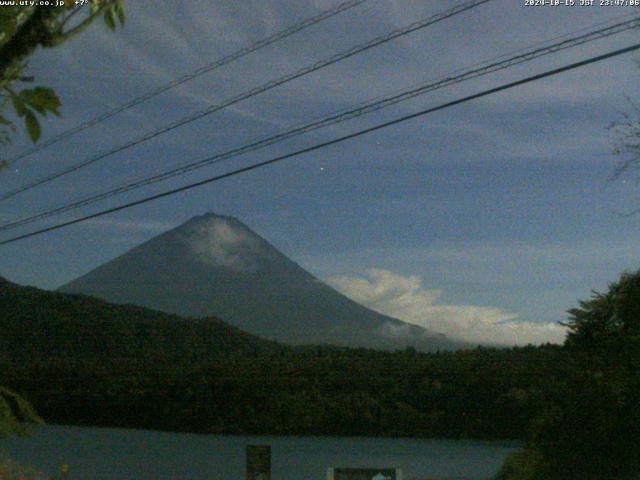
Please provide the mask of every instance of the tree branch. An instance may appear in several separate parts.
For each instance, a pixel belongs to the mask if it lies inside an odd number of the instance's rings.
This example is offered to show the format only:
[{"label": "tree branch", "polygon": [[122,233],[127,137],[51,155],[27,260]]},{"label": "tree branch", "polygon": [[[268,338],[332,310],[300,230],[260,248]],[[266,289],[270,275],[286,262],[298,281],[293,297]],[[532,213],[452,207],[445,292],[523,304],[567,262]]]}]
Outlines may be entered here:
[{"label": "tree branch", "polygon": [[55,8],[40,8],[35,10],[31,16],[26,20],[15,35],[0,48],[0,80],[4,81],[7,77],[7,73],[18,65],[28,56],[33,53],[39,45],[47,45],[49,39],[50,33],[46,26],[47,22],[54,18],[57,13]]},{"label": "tree branch", "polygon": [[50,42],[47,46],[54,47],[66,41],[80,33],[88,27],[96,17],[100,15],[109,4],[107,3],[101,5],[100,8],[93,12],[86,18],[80,23],[71,29],[66,32],[61,31],[63,27],[65,22],[62,23],[60,27],[60,31],[51,37]]}]

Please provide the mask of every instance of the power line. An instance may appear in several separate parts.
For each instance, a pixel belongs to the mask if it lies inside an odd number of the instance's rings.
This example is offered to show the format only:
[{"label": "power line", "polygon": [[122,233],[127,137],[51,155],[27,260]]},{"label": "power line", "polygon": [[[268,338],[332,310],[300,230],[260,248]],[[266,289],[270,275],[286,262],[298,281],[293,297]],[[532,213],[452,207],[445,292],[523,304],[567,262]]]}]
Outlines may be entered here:
[{"label": "power line", "polygon": [[515,81],[474,94],[389,121],[346,135],[264,161],[208,178],[138,200],[104,210],[72,220],[64,222],[28,233],[0,241],[1,246],[92,219],[153,201],[204,185],[270,165],[355,138],[438,111],[529,83],[625,54],[635,51],[640,49],[640,43],[628,47],[597,56]]},{"label": "power line", "polygon": [[627,31],[640,25],[640,20],[635,14],[633,19],[621,22],[540,48],[531,47],[527,50],[519,49],[520,54],[475,68],[454,76],[450,75],[440,80],[421,85],[358,107],[286,131],[216,155],[176,168],[97,194],[92,195],[53,209],[8,223],[0,226],[0,230],[8,230],[94,203],[98,201],[190,172],[231,158],[236,157],[317,129],[323,128],[379,110],[429,92],[502,70],[563,50]]},{"label": "power line", "polygon": [[315,63],[238,95],[183,118],[166,126],[150,132],[142,136],[68,168],[13,190],[0,196],[0,201],[6,200],[26,191],[81,169],[98,161],[156,137],[230,106],[289,82],[383,44],[454,16],[494,0],[471,0],[445,11],[410,24],[402,28],[394,30],[384,35]]},{"label": "power line", "polygon": [[184,83],[231,63],[241,58],[293,35],[314,25],[355,7],[369,0],[350,0],[340,4],[333,8],[324,11],[317,15],[304,20],[255,43],[251,44],[198,69],[175,79],[129,101],[65,131],[45,141],[22,152],[6,161],[8,166],[26,157],[96,125],[124,111],[132,108]]}]

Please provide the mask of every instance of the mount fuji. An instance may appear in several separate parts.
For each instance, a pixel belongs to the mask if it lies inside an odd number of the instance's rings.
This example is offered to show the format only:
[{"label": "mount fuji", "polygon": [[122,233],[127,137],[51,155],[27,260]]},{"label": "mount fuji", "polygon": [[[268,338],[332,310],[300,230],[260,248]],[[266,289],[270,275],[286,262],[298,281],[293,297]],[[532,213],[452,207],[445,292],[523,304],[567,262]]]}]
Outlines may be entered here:
[{"label": "mount fuji", "polygon": [[444,336],[370,310],[339,293],[302,268],[241,222],[232,217],[207,214],[195,217],[183,224],[148,241],[61,287],[62,292],[83,294],[122,304],[133,304],[188,317],[215,316],[247,332],[269,339],[291,344],[331,344],[344,346],[389,349],[415,348],[424,351],[460,348],[465,345],[450,340]]}]

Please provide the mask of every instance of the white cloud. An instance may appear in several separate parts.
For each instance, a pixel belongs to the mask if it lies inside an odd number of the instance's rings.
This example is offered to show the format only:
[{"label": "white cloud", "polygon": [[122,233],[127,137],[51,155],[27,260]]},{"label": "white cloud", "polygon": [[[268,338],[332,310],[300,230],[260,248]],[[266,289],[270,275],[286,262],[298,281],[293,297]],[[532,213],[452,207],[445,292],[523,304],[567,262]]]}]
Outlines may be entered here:
[{"label": "white cloud", "polygon": [[548,342],[561,343],[564,339],[565,329],[557,324],[519,321],[517,315],[493,307],[466,305],[442,305],[436,304],[443,291],[436,289],[424,289],[420,277],[399,275],[386,270],[372,269],[367,271],[367,277],[355,277],[343,276],[329,278],[328,282],[342,293],[356,301],[376,311],[445,335],[453,339],[476,343],[511,345],[540,344]]},{"label": "white cloud", "polygon": [[192,250],[201,261],[211,265],[232,268],[238,270],[247,270],[253,267],[251,259],[254,254],[259,252],[260,246],[256,239],[250,236],[244,231],[234,226],[224,219],[212,218],[200,222],[196,227],[195,233],[187,239]]}]

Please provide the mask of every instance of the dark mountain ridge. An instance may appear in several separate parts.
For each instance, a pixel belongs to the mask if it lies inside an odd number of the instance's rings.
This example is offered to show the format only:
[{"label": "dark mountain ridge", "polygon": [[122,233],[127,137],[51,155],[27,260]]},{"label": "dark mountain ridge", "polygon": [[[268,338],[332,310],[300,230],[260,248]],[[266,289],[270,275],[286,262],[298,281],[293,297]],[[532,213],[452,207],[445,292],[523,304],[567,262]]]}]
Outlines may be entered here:
[{"label": "dark mountain ridge", "polygon": [[0,285],[0,355],[18,363],[25,363],[53,358],[90,359],[134,358],[148,360],[159,359],[165,362],[189,362],[207,360],[229,354],[254,354],[268,352],[280,348],[277,344],[250,335],[215,318],[187,319],[133,305],[115,305],[88,296],[46,291],[31,287],[24,287],[4,280]]}]

